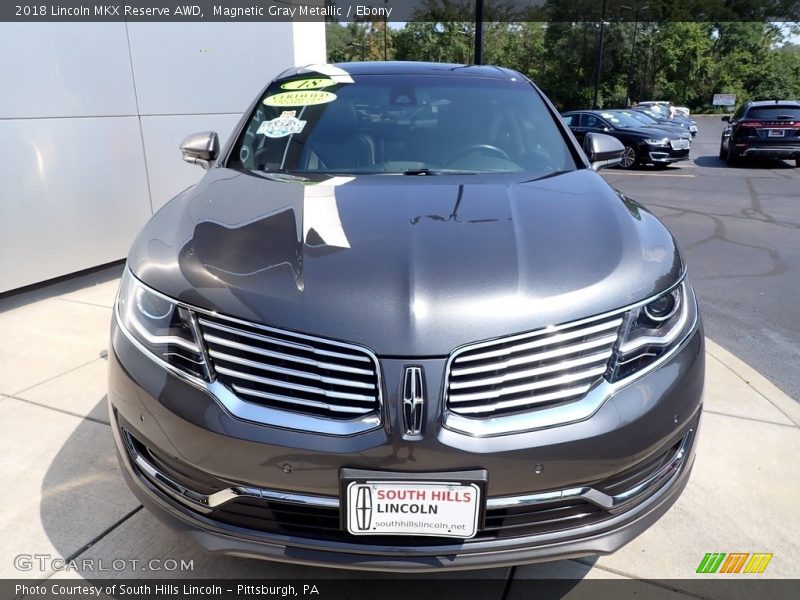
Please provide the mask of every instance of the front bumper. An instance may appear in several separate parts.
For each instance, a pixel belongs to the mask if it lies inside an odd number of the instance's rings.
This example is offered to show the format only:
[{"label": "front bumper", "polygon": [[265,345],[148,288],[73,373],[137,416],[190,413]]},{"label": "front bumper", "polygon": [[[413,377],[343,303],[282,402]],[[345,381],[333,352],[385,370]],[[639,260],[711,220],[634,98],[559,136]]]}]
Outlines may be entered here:
[{"label": "front bumper", "polygon": [[[685,487],[692,466],[699,422],[704,371],[702,333],[699,328],[668,362],[612,395],[591,418],[581,422],[523,434],[482,439],[431,428],[423,440],[405,440],[395,433],[393,413],[383,429],[341,439],[275,429],[235,420],[207,395],[156,366],[115,329],[112,333],[109,400],[115,440],[126,481],[143,504],[163,521],[210,551],[287,562],[368,570],[419,571],[480,568],[613,552],[650,526],[668,509]],[[505,510],[511,515],[513,503],[524,500],[547,507],[555,492],[562,502],[582,502],[594,512],[591,519],[574,518],[573,525],[519,529],[523,534],[501,537],[479,536],[471,540],[366,540],[338,532],[318,536],[280,527],[269,532],[257,521],[231,517],[229,509],[247,501],[247,493],[274,509],[333,511],[338,510],[339,469],[343,467],[406,472],[434,472],[484,467],[489,473],[487,510]],[[613,482],[668,452],[662,467],[671,463],[676,446],[681,453],[667,471],[629,498],[622,497],[631,487],[617,487],[618,494],[602,490],[606,482]],[[166,461],[160,464],[132,447],[125,432],[145,448],[152,449]],[[383,361],[389,387],[399,368],[393,361]],[[535,476],[534,465],[543,465],[544,470]]]},{"label": "front bumper", "polygon": [[651,147],[648,153],[649,161],[655,164],[669,164],[680,161],[689,159],[690,150],[654,149]]}]

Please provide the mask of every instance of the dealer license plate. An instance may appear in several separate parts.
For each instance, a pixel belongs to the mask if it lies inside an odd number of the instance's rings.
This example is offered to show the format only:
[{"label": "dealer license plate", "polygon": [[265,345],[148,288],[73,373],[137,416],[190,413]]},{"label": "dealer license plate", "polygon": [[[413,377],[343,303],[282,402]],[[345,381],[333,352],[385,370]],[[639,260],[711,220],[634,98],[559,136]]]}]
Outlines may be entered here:
[{"label": "dealer license plate", "polygon": [[366,481],[349,483],[346,489],[347,501],[347,530],[354,535],[418,535],[463,538],[472,538],[477,531],[481,502],[480,489],[476,483],[457,482]]},{"label": "dealer license plate", "polygon": [[768,131],[768,137],[784,137],[785,135],[785,130],[781,129],[771,129],[769,130]]}]

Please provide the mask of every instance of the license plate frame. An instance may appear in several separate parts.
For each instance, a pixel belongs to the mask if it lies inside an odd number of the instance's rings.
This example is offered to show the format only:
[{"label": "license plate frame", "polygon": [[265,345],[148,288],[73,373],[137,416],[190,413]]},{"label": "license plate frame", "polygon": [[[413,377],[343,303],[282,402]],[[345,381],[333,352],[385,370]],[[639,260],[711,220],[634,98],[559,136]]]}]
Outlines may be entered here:
[{"label": "license plate frame", "polygon": [[[417,473],[376,471],[344,468],[340,470],[340,497],[341,501],[340,520],[342,529],[355,536],[383,536],[394,537],[411,535],[466,540],[474,537],[484,524],[488,475],[485,469],[451,472]],[[438,507],[438,512],[409,513],[397,512],[379,512],[379,507],[396,509],[405,505],[410,510],[411,505],[430,510],[431,506]],[[387,493],[393,490],[407,492],[403,500],[378,497],[380,490]],[[441,500],[433,501],[433,491],[439,491]],[[419,500],[421,491],[425,494],[424,500]],[[467,494],[471,495],[470,501],[463,500]],[[366,505],[363,499],[367,495],[370,499]],[[408,491],[417,494],[409,497]]]},{"label": "license plate frame", "polygon": [[781,137],[785,137],[786,131],[783,129],[768,129],[767,133],[767,137],[774,138]]}]

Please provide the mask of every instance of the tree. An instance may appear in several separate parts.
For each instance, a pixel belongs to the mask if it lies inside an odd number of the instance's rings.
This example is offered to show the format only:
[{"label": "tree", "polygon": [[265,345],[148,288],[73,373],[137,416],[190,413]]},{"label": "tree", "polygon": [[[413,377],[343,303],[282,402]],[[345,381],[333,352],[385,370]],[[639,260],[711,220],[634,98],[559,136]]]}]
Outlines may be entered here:
[{"label": "tree", "polygon": [[[616,18],[606,26],[599,98],[601,107],[624,106],[630,96],[636,99],[665,99],[698,110],[710,109],[712,94],[721,92],[737,94],[739,101],[758,98],[800,98],[800,46],[785,43],[785,37],[792,29],[763,22],[733,22],[713,23],[677,21],[631,23]],[[575,22],[551,16],[550,22],[507,22],[499,18],[484,24],[484,57],[486,63],[512,68],[534,80],[561,110],[586,108],[591,105],[596,71],[599,28],[595,22]],[[468,20],[470,3],[463,0],[441,0],[424,15],[431,20],[409,22],[401,30],[389,29],[387,37],[388,58],[400,60],[415,60],[470,64],[474,55],[474,23]],[[345,25],[327,24],[329,61],[378,60],[383,58],[384,22],[362,22]],[[490,17],[511,9],[501,3],[491,3]]]},{"label": "tree", "polygon": [[384,35],[386,35],[386,42],[387,58],[391,60],[393,56],[392,30],[382,21],[350,22],[345,26],[335,22],[326,23],[326,35],[328,62],[340,62],[382,60],[384,56]]}]

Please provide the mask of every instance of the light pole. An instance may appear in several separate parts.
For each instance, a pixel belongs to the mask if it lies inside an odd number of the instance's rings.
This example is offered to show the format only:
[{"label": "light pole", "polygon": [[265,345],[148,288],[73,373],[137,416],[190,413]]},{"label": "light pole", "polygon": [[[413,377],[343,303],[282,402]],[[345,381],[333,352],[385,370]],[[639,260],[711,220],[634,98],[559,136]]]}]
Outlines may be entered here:
[{"label": "light pole", "polygon": [[[640,5],[636,1],[634,12],[634,26],[632,40],[632,44],[629,70],[629,74],[627,88],[627,97],[626,102],[629,107],[631,103],[631,94],[633,85],[633,81],[635,73],[635,58],[636,40],[638,29],[638,16],[640,10],[649,8],[649,4]],[[630,7],[624,5],[620,5],[620,8],[631,10]]]},{"label": "light pole", "polygon": [[594,90],[593,109],[598,110],[598,100],[600,83],[603,57],[605,20],[607,0],[603,0],[601,16],[600,33],[597,62],[597,68],[595,80]]},{"label": "light pole", "polygon": [[[383,57],[384,61],[388,61],[388,20],[387,11],[384,11],[384,18],[383,41]],[[384,0],[385,6],[388,6],[388,0]]]},{"label": "light pole", "polygon": [[483,58],[483,11],[484,5],[483,0],[476,0],[475,23],[474,58],[474,63],[478,65],[482,64]]}]

